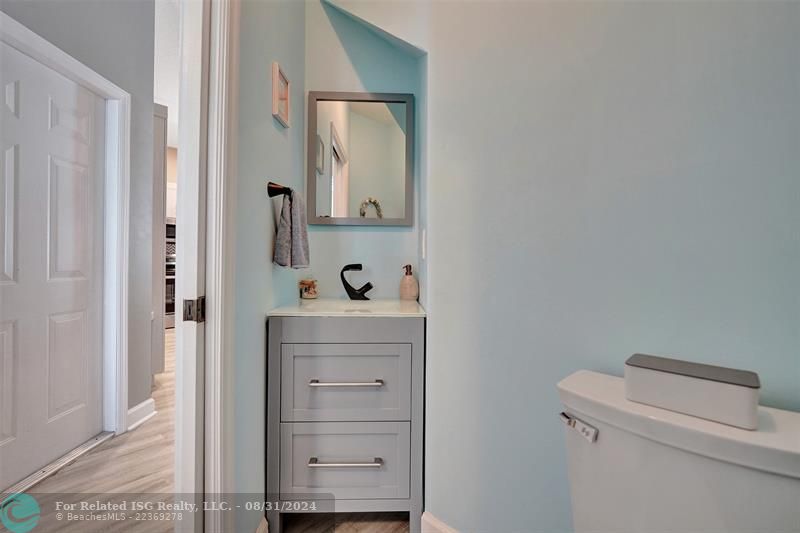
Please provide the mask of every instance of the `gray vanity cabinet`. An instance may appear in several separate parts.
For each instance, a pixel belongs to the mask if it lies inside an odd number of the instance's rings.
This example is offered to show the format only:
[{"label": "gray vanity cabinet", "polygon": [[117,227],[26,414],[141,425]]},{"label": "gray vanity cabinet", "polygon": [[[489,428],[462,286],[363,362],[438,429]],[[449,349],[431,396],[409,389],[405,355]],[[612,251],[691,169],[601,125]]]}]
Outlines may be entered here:
[{"label": "gray vanity cabinet", "polygon": [[346,344],[283,344],[281,348],[281,421],[409,421],[411,417],[411,344],[350,343]]},{"label": "gray vanity cabinet", "polygon": [[[405,499],[410,497],[410,422],[375,422],[363,423],[341,422],[319,423],[281,423],[281,442],[280,489],[281,499],[294,499],[294,494],[334,494],[337,500],[383,499]],[[345,465],[335,468],[329,466],[334,463]]]},{"label": "gray vanity cabinet", "polygon": [[[277,310],[268,318],[267,411],[267,499],[280,504],[282,511],[267,511],[270,533],[281,530],[280,515],[289,512],[308,512],[308,507],[295,507],[291,503],[313,501],[316,494],[322,499],[333,497],[333,511],[341,512],[409,511],[411,531],[419,531],[423,501],[424,316],[420,307],[413,313],[374,313],[367,316],[323,316],[318,312],[309,316],[300,310],[293,316],[291,310]],[[371,304],[360,303],[367,310]]]}]

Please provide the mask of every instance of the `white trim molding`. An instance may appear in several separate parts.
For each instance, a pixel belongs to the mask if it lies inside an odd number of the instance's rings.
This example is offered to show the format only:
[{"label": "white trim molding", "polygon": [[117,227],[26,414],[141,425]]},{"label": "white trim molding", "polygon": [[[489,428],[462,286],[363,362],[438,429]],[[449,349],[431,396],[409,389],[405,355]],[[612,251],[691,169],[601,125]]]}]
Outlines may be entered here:
[{"label": "white trim molding", "polygon": [[[181,214],[177,221],[177,257],[175,335],[176,339],[175,363],[176,367],[175,444],[175,474],[174,491],[178,500],[201,506],[205,497],[204,468],[206,451],[204,446],[205,390],[205,334],[207,322],[184,321],[182,317],[183,302],[205,296],[205,259],[206,179],[208,128],[208,71],[209,61],[211,0],[179,0],[180,34],[180,61],[178,166],[181,170],[181,185],[178,189],[178,210]],[[191,513],[174,526],[177,533],[203,533],[205,513]]]},{"label": "white trim molding", "polygon": [[0,12],[0,39],[5,43],[78,84],[85,87],[106,100],[105,185],[104,228],[103,367],[103,429],[108,432],[123,433],[127,430],[128,394],[128,320],[130,157],[130,130],[131,98],[130,94],[7,15]]},{"label": "white trim molding", "polygon": [[423,512],[421,520],[421,533],[459,533],[457,530],[449,526],[428,512]]},{"label": "white trim molding", "polygon": [[127,414],[128,426],[127,430],[130,431],[135,429],[157,414],[155,407],[155,402],[153,398],[149,398],[136,406],[128,410]]},{"label": "white trim molding", "polygon": [[[232,352],[234,279],[233,281],[235,192],[236,127],[238,84],[238,35],[240,4],[238,0],[216,0],[211,6],[211,30],[208,90],[208,111],[206,241],[206,276],[205,401],[205,493],[211,496],[233,493],[233,412],[234,398],[232,358],[224,356]],[[207,531],[232,531],[236,529],[233,520],[235,513],[208,510],[205,516]]]}]

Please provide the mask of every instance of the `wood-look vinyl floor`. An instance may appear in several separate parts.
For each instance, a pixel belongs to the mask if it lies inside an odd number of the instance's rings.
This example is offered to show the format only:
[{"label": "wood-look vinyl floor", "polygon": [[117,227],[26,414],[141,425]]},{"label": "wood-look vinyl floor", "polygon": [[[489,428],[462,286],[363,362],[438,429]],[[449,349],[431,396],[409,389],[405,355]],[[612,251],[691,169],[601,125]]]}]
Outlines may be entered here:
[{"label": "wood-look vinyl floor", "polygon": [[284,527],[282,531],[286,533],[407,533],[409,529],[408,513],[360,513],[358,514],[317,514],[295,515],[289,514],[284,517]]},{"label": "wood-look vinyl floor", "polygon": [[[71,533],[168,532],[173,530],[174,523],[170,521],[156,521],[110,520],[91,522],[77,520],[70,522],[55,517],[54,502],[67,500],[76,501],[121,501],[135,499],[136,494],[149,494],[145,501],[171,503],[173,499],[175,408],[175,343],[174,328],[165,331],[165,372],[155,376],[153,395],[157,414],[134,430],[109,440],[60,470],[28,491],[36,497],[42,510],[36,533],[62,532]],[[285,533],[405,533],[409,530],[407,513],[366,513],[362,514],[345,514],[287,515],[284,521]],[[109,493],[119,493],[119,498],[109,497]],[[79,498],[69,496],[80,492]]]}]

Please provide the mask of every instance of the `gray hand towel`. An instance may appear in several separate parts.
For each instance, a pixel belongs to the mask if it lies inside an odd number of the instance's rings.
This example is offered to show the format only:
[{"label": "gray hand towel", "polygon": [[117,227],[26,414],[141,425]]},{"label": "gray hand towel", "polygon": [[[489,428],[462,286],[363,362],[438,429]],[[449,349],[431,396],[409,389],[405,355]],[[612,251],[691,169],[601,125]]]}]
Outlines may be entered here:
[{"label": "gray hand towel", "polygon": [[307,225],[305,204],[302,198],[296,191],[292,191],[291,195],[284,195],[280,219],[278,227],[274,252],[274,263],[282,266],[294,268],[305,268],[309,266],[309,251]]}]

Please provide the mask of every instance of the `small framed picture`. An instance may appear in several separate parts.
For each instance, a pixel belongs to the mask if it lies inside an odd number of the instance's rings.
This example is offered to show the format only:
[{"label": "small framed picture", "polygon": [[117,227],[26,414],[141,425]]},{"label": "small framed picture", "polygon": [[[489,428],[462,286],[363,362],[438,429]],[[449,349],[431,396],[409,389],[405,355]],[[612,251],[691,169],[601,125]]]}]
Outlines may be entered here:
[{"label": "small framed picture", "polygon": [[325,162],[324,149],[325,151],[324,143],[321,136],[318,133],[317,138],[316,165],[316,171],[320,174],[324,174],[324,160]]},{"label": "small framed picture", "polygon": [[272,67],[272,115],[286,128],[290,127],[290,82],[281,68],[278,62],[273,62]]}]

